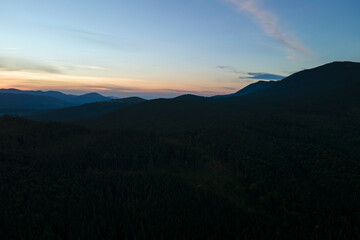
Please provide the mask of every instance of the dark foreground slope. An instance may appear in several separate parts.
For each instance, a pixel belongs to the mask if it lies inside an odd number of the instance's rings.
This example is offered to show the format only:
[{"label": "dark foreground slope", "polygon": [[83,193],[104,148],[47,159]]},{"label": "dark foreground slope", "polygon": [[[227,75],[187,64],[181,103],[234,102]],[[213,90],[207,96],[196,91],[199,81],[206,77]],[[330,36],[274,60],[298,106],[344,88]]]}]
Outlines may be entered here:
[{"label": "dark foreground slope", "polygon": [[360,163],[358,157],[360,153],[360,112],[345,116],[337,116],[317,114],[274,114],[246,116],[241,123],[231,127],[209,127],[175,133],[165,133],[141,131],[96,131],[69,125],[31,122],[23,119],[6,117],[0,118],[0,235],[7,239],[46,239],[50,238],[71,239],[105,238],[110,239],[140,238],[215,239],[356,239],[360,233],[359,202]]},{"label": "dark foreground slope", "polygon": [[[140,132],[96,132],[68,125],[37,123],[19,118],[3,117],[0,120],[0,174],[0,235],[5,239],[127,239],[201,239],[205,238],[222,239],[235,239],[241,236],[260,236],[253,227],[254,223],[265,228],[267,219],[262,213],[239,207],[240,205],[196,181],[189,181],[185,163],[176,152],[186,150],[181,144],[175,144],[159,135]],[[206,171],[199,176],[209,176]],[[195,165],[191,162],[190,172]],[[172,172],[173,165],[177,166]]]},{"label": "dark foreground slope", "polygon": [[158,99],[145,102],[99,116],[78,122],[80,124],[91,127],[112,129],[114,128],[144,130],[163,130],[167,131],[178,130],[180,131],[190,129],[194,126],[200,126],[208,123],[212,121],[211,117],[215,115],[221,116],[220,112],[221,108],[218,108],[216,104],[209,103],[204,100],[191,97],[184,97],[186,98],[172,99]]}]

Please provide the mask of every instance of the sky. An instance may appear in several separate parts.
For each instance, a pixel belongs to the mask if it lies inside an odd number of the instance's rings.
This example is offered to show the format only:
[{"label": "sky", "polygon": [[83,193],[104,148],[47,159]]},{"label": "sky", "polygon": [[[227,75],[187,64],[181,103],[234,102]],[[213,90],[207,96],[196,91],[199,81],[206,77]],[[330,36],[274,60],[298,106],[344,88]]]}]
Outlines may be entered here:
[{"label": "sky", "polygon": [[137,95],[145,98],[172,97],[189,93],[206,96],[231,93],[259,80],[279,80],[295,72],[334,61],[360,61],[360,0],[305,0],[299,1],[277,0],[126,0],[0,0],[0,88],[9,88],[47,90],[58,90],[68,93],[98,92],[108,96],[125,97]]}]

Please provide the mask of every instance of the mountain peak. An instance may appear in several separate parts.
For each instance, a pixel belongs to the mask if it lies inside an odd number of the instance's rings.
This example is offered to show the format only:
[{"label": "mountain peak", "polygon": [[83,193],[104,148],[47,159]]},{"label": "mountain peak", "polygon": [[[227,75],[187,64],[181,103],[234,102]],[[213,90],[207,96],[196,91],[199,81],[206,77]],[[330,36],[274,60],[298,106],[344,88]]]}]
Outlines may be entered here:
[{"label": "mountain peak", "polygon": [[92,93],[87,93],[79,96],[97,96],[104,97],[100,94],[95,92],[90,92]]},{"label": "mountain peak", "polygon": [[79,102],[86,103],[94,102],[105,101],[111,100],[111,98],[103,96],[103,95],[93,92],[91,93],[87,93],[76,97],[75,100]]}]

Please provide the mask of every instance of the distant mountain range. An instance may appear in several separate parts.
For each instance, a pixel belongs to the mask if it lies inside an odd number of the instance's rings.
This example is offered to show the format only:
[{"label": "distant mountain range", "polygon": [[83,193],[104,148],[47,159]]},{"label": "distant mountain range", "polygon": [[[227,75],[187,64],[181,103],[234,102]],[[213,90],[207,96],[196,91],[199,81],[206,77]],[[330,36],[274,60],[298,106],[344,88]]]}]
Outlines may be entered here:
[{"label": "distant mountain range", "polygon": [[97,93],[90,93],[78,96],[76,95],[66,94],[56,91],[24,91],[16,89],[0,89],[0,114],[8,114],[19,115],[36,110],[41,110],[62,108],[74,106],[83,104],[96,102],[103,101],[108,101],[113,98],[103,96]]},{"label": "distant mountain range", "polygon": [[38,96],[43,96],[50,97],[69,103],[74,104],[78,104],[76,105],[82,104],[100,101],[105,101],[113,99],[112,97],[105,97],[97,93],[89,93],[81,95],[64,94],[64,93],[57,91],[26,91],[15,89],[0,89],[0,93],[24,94]]}]

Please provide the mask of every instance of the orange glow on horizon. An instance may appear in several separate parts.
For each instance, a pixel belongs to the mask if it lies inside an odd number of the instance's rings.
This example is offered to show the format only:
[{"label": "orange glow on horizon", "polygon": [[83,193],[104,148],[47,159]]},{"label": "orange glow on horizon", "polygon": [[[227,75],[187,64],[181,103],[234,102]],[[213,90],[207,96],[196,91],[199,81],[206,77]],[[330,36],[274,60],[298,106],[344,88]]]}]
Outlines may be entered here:
[{"label": "orange glow on horizon", "polygon": [[212,95],[228,93],[227,91],[222,91],[216,88],[192,87],[191,88],[178,86],[179,84],[169,82],[165,85],[164,83],[140,79],[120,78],[107,78],[101,77],[81,76],[67,75],[48,73],[40,73],[20,71],[0,71],[0,88],[17,88],[23,90],[41,90],[86,91],[90,92],[95,91],[118,93],[158,93],[162,94],[167,93],[192,93],[204,95]]}]

